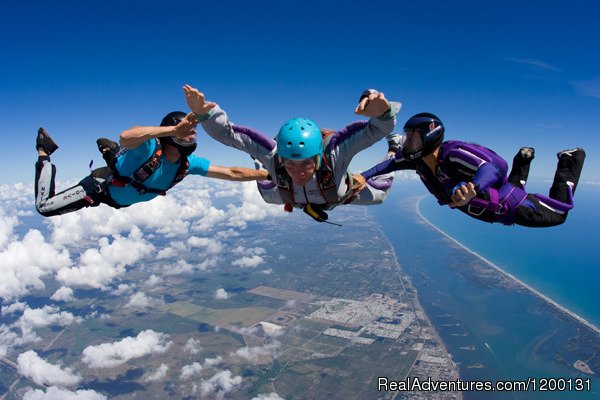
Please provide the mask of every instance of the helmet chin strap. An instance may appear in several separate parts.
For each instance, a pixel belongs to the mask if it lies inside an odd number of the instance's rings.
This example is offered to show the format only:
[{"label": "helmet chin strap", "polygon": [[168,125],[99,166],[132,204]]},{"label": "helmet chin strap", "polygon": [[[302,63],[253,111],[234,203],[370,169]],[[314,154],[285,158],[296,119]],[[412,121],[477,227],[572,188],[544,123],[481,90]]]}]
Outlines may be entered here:
[{"label": "helmet chin strap", "polygon": [[194,152],[197,147],[196,143],[193,144],[195,145],[185,146],[175,146],[178,150],[180,154],[182,157],[186,157],[190,155]]}]

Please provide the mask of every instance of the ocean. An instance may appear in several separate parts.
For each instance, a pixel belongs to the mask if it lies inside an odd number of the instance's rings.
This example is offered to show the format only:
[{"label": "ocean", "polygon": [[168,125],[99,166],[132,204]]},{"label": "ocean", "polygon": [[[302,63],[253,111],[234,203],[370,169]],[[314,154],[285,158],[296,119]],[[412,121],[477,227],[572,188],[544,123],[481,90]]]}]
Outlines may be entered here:
[{"label": "ocean", "polygon": [[[428,196],[421,201],[421,212],[429,221],[461,243],[564,306],[600,328],[600,296],[598,292],[600,285],[600,209],[598,205],[600,198],[600,185],[579,185],[575,198],[575,207],[569,214],[566,223],[558,227],[548,228],[529,228],[517,226],[507,227],[500,224],[487,224],[468,217],[459,211],[439,206],[432,196]],[[550,183],[538,184],[529,183],[528,190],[533,193],[547,194]]]},{"label": "ocean", "polygon": [[[491,270],[489,266],[447,239],[422,221],[415,211],[417,200],[427,192],[415,183],[402,183],[396,186],[383,206],[371,208],[371,212],[394,247],[401,267],[411,278],[424,308],[455,361],[459,364],[462,380],[501,380],[551,377],[573,379],[590,377],[571,367],[579,358],[585,361],[595,359],[598,348],[597,336],[591,335],[592,341],[573,341],[572,338],[581,338],[579,325],[528,291],[509,289],[499,286],[495,281],[473,273],[468,266],[481,263],[482,271]],[[600,282],[600,247],[594,231],[600,216],[593,203],[599,197],[600,187],[581,185],[576,194],[576,206],[563,226],[543,229],[510,227],[473,220],[460,212],[439,206],[431,195],[420,200],[420,211],[428,220],[460,243],[592,323],[600,326],[598,297],[594,289]],[[505,393],[464,392],[464,399],[572,399],[600,399],[600,381],[595,377],[591,377],[591,392],[515,392]],[[529,191],[547,193],[548,185],[528,186]]]}]

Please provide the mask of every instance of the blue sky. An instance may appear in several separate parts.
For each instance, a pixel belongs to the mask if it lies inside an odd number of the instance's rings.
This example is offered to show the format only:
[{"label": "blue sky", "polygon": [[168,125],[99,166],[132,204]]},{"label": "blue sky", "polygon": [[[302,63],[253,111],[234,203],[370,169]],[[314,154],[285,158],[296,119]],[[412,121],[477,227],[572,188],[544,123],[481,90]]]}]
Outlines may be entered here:
[{"label": "blue sky", "polygon": [[[0,183],[33,181],[34,139],[38,126],[45,126],[61,147],[53,157],[60,180],[83,178],[90,160],[103,165],[95,146],[96,137],[117,137],[121,131],[134,125],[156,125],[165,113],[186,107],[180,86],[189,82],[226,109],[233,121],[274,135],[285,120],[297,116],[308,116],[324,127],[339,128],[358,118],[352,113],[358,96],[364,88],[378,88],[389,98],[403,102],[398,131],[409,116],[426,110],[435,113],[446,123],[446,137],[479,142],[509,159],[523,145],[534,146],[538,153],[530,176],[543,179],[553,176],[557,150],[578,146],[586,147],[588,155],[582,181],[600,181],[600,51],[600,5],[592,1],[564,2],[468,1],[460,2],[432,1],[406,2],[279,1],[160,2],[156,1],[53,2],[39,1],[1,3],[0,52],[0,135],[4,151],[0,163]],[[202,136],[197,154],[207,156],[214,164],[252,166],[248,157]],[[383,142],[356,158],[353,167],[361,170],[373,164],[385,153]]]}]

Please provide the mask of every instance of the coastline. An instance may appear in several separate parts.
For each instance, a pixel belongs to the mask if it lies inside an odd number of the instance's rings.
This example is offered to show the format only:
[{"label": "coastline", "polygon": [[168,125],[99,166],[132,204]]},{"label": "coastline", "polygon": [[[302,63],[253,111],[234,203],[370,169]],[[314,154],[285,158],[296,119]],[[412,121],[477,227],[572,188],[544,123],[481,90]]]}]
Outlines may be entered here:
[{"label": "coastline", "polygon": [[539,298],[551,305],[558,310],[569,316],[597,333],[600,334],[600,328],[574,312],[570,310],[536,289],[521,280],[512,274],[506,271],[497,265],[476,252],[470,249],[448,234],[428,220],[420,211],[420,203],[427,195],[419,197],[415,204],[415,210],[418,216],[431,227],[460,247],[493,268],[498,272],[510,279],[515,283],[521,286]]},{"label": "coastline", "polygon": [[[461,379],[458,365],[454,360],[452,355],[449,351],[446,344],[432,322],[429,316],[425,311],[417,295],[416,289],[409,283],[411,291],[415,294],[410,301],[413,312],[427,322],[428,326],[435,337],[438,345],[443,351],[449,362],[452,367],[450,374],[450,380],[457,381]],[[406,276],[401,267],[396,251],[396,249],[390,239],[385,233],[379,224],[378,229],[382,237],[384,238],[388,248],[391,253],[391,258],[394,264],[394,271],[398,278],[405,292],[409,292],[406,288],[403,278]],[[463,400],[463,394],[460,390],[459,392],[452,392],[456,400]],[[423,328],[417,318],[417,323],[422,330]]]}]

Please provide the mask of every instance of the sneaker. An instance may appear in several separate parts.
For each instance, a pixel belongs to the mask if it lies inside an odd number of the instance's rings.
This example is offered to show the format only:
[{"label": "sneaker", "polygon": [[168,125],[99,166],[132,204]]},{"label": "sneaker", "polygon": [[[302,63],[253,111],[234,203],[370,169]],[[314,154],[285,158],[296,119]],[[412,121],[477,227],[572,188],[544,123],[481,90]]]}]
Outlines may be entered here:
[{"label": "sneaker", "polygon": [[58,146],[53,140],[45,129],[40,126],[36,140],[36,150],[43,150],[48,156],[58,149]]},{"label": "sneaker", "polygon": [[531,147],[522,147],[520,150],[520,156],[525,159],[529,159],[533,160],[535,157],[535,149]]}]

